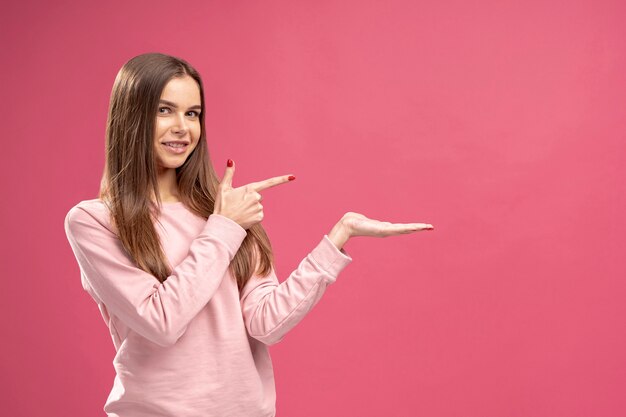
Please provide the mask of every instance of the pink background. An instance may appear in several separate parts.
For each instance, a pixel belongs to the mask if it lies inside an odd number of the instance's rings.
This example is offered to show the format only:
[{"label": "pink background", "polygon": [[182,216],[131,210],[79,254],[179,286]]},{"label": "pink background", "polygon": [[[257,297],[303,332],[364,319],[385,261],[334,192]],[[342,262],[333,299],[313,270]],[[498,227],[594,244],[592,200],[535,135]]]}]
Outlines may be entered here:
[{"label": "pink background", "polygon": [[102,407],[113,383],[113,345],[95,303],[81,287],[78,268],[62,228],[64,215],[79,200],[95,198],[103,166],[104,130],[111,87],[119,67],[136,54],[157,51],[183,57],[200,71],[206,86],[208,138],[212,159],[221,176],[227,157],[237,162],[234,186],[292,172],[298,180],[264,192],[265,225],[274,245],[279,279],[283,281],[347,210],[385,221],[433,223],[435,231],[381,239],[358,237],[344,246],[354,260],[304,321],[271,350],[277,379],[277,416],[626,416],[626,278],[625,233],[626,8],[621,1],[357,1],[67,2],[14,2],[4,5],[0,22],[2,57],[2,242],[3,272],[1,382],[3,414],[14,416],[103,416]]}]

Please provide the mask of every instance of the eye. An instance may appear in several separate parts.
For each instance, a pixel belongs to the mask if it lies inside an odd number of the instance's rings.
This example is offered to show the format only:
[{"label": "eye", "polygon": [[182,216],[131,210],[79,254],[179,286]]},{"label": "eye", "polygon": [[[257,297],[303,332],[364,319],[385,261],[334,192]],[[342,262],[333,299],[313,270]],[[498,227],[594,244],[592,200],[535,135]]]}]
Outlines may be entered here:
[{"label": "eye", "polygon": [[[158,113],[161,114],[167,114],[160,111],[163,109],[165,109],[169,111],[172,110],[168,107],[164,106],[158,108]],[[187,112],[189,113],[193,113],[193,116],[191,117],[199,117],[199,116],[201,112],[191,111]]]}]

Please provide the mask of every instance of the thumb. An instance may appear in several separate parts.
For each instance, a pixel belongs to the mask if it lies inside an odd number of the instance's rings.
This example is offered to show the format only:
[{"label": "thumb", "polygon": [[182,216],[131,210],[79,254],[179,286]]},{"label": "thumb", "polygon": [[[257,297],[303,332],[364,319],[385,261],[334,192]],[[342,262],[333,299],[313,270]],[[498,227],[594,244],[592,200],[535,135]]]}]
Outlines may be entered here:
[{"label": "thumb", "polygon": [[232,188],[232,180],[234,175],[235,167],[234,163],[235,162],[230,159],[228,159],[227,163],[227,167],[225,171],[225,173],[220,184],[224,187],[228,187]]}]

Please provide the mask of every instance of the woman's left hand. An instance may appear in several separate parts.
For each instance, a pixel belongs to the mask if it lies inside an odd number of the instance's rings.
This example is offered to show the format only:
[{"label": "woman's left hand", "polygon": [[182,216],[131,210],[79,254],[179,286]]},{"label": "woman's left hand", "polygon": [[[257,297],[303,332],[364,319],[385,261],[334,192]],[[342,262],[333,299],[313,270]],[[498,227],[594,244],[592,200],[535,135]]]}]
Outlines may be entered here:
[{"label": "woman's left hand", "polygon": [[421,223],[392,223],[385,221],[379,221],[374,219],[370,219],[360,213],[349,212],[344,215],[341,221],[346,227],[349,237],[362,236],[384,237],[401,234],[406,234],[424,230],[435,230],[431,224]]},{"label": "woman's left hand", "polygon": [[360,213],[348,212],[342,218],[333,228],[328,235],[331,240],[340,250],[350,237],[361,236],[385,237],[402,234],[406,234],[424,230],[435,230],[431,224],[421,223],[393,223],[368,218]]}]

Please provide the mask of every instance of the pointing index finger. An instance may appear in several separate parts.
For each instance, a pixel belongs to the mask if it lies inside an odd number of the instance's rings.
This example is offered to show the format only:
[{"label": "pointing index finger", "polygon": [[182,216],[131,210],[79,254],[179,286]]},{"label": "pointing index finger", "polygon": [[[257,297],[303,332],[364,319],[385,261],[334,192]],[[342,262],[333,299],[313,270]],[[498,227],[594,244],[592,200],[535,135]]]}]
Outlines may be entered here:
[{"label": "pointing index finger", "polygon": [[284,176],[279,176],[271,178],[262,181],[254,182],[247,185],[257,192],[288,182],[296,178],[292,175],[282,175]]}]

